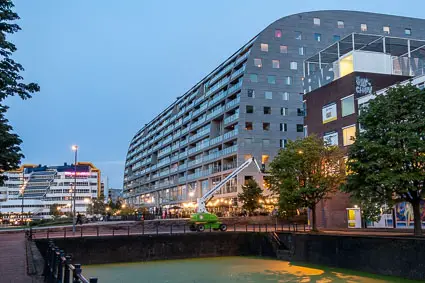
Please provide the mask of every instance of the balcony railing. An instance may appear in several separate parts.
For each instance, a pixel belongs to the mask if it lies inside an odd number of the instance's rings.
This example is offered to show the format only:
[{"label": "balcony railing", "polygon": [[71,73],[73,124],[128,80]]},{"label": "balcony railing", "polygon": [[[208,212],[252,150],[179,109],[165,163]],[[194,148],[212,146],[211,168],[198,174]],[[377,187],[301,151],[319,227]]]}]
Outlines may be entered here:
[{"label": "balcony railing", "polygon": [[201,105],[199,109],[195,110],[192,115],[192,117],[195,117],[196,116],[207,109],[208,105],[206,102],[205,104]]},{"label": "balcony railing", "polygon": [[233,79],[241,74],[245,71],[245,66],[244,64],[241,68],[236,71],[231,75],[231,79]]},{"label": "balcony railing", "polygon": [[238,135],[238,130],[237,128],[233,130],[224,134],[223,136],[224,140],[225,140]]},{"label": "balcony railing", "polygon": [[240,103],[240,97],[238,96],[237,98],[230,101],[226,104],[226,109],[229,109]]},{"label": "balcony railing", "polygon": [[209,85],[215,82],[216,81],[226,73],[232,69],[234,65],[234,63],[231,63],[218,73],[212,77],[209,81]]},{"label": "balcony railing", "polygon": [[207,115],[206,118],[208,120],[222,113],[223,113],[224,109],[224,107],[220,107],[216,109],[212,112]]},{"label": "balcony railing", "polygon": [[182,176],[184,177],[179,177],[178,180],[180,182],[185,182],[186,180],[186,176]]},{"label": "balcony railing", "polygon": [[219,101],[226,97],[228,92],[227,91],[223,91],[221,92],[211,100],[209,101],[208,105],[211,106],[218,102]]},{"label": "balcony railing", "polygon": [[223,140],[223,136],[217,136],[217,137],[210,139],[209,145],[213,145],[218,143],[222,141]]},{"label": "balcony railing", "polygon": [[227,124],[228,124],[235,121],[239,118],[239,113],[236,113],[224,119],[224,123]]},{"label": "balcony railing", "polygon": [[232,86],[228,89],[228,94],[230,94],[236,91],[241,88],[242,84],[242,83],[241,79],[238,83]]},{"label": "balcony railing", "polygon": [[230,78],[228,77],[227,77],[223,79],[218,82],[214,85],[206,92],[206,96],[208,96],[225,85],[229,82]]},{"label": "balcony railing", "polygon": [[236,60],[235,64],[237,64],[244,60],[249,56],[250,52],[249,50],[248,52],[247,52]]},{"label": "balcony railing", "polygon": [[237,145],[233,145],[233,146],[226,148],[222,150],[222,155],[227,155],[237,151]]}]

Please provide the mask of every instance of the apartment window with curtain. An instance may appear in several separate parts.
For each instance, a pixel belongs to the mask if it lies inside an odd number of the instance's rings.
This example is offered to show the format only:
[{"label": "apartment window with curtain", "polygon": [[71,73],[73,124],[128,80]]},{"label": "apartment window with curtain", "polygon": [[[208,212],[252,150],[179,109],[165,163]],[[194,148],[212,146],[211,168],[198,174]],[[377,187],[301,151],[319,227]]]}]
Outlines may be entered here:
[{"label": "apartment window with curtain", "polygon": [[409,28],[405,28],[405,35],[409,35],[408,36],[412,35],[412,30]]},{"label": "apartment window with curtain", "polygon": [[283,132],[287,132],[287,124],[285,123],[280,123],[280,131]]},{"label": "apartment window with curtain", "polygon": [[320,18],[314,18],[313,21],[314,25],[319,26],[320,26],[321,22]]},{"label": "apartment window with curtain", "polygon": [[271,115],[271,107],[267,106],[266,105],[263,109],[263,113],[266,115]]},{"label": "apartment window with curtain", "polygon": [[250,81],[256,83],[258,82],[258,75],[256,74],[250,74]]},{"label": "apartment window with curtain", "polygon": [[293,62],[295,61],[291,62],[290,63],[290,69],[293,70],[297,70],[297,62]]},{"label": "apartment window with curtain", "polygon": [[368,29],[367,24],[361,24],[361,30],[362,32],[366,32]]},{"label": "apartment window with curtain", "polygon": [[258,58],[255,58],[254,61],[254,65],[259,68],[263,67],[262,66],[262,60]]},{"label": "apartment window with curtain", "polygon": [[281,38],[282,36],[282,30],[278,29],[276,29],[275,32],[275,38]]},{"label": "apartment window with curtain", "polygon": [[281,93],[282,99],[282,100],[286,101],[289,100],[289,93],[287,92],[283,92]]},{"label": "apartment window with curtain", "polygon": [[292,85],[292,77],[288,76],[286,76],[284,80],[285,84],[288,85]]},{"label": "apartment window with curtain", "polygon": [[284,53],[284,54],[288,53],[288,46],[284,45],[281,45],[280,48],[280,53]]},{"label": "apartment window with curtain", "polygon": [[341,100],[342,116],[343,117],[350,115],[355,113],[355,106],[354,95],[350,95],[350,96],[342,98]]},{"label": "apartment window with curtain", "polygon": [[306,48],[304,47],[299,47],[298,49],[299,55],[304,56],[306,52]]},{"label": "apartment window with curtain", "polygon": [[287,140],[285,139],[281,139],[280,142],[280,146],[281,148],[285,148],[287,144]]},{"label": "apartment window with curtain", "polygon": [[245,125],[245,130],[251,131],[252,129],[253,131],[253,123],[251,122],[246,122]]},{"label": "apartment window with curtain", "polygon": [[288,108],[282,107],[281,110],[281,115],[284,116],[288,116]]},{"label": "apartment window with curtain", "polygon": [[272,68],[278,69],[279,67],[280,69],[280,64],[279,60],[272,60]]},{"label": "apartment window with curtain", "polygon": [[350,126],[343,128],[343,145],[346,146],[353,144],[354,142],[356,131],[356,127],[357,126],[354,125]]},{"label": "apartment window with curtain", "polygon": [[317,42],[321,42],[321,34],[319,33],[314,33],[314,38]]},{"label": "apartment window with curtain", "polygon": [[340,28],[344,28],[344,21],[337,21],[337,27]]},{"label": "apartment window with curtain", "polygon": [[383,32],[386,34],[390,34],[390,27],[388,26],[384,26],[383,28]]},{"label": "apartment window with curtain", "polygon": [[263,131],[270,131],[270,123],[266,122],[264,122],[263,125]]},{"label": "apartment window with curtain", "polygon": [[295,31],[295,39],[298,40],[302,40],[302,32]]},{"label": "apartment window with curtain", "polygon": [[268,75],[270,76],[267,76],[268,83],[271,84],[276,84],[276,76],[272,75]]},{"label": "apartment window with curtain", "polygon": [[261,51],[266,52],[268,52],[269,48],[268,44],[262,43],[261,43],[260,47],[261,45]]},{"label": "apartment window with curtain", "polygon": [[265,94],[265,99],[272,99],[273,97],[273,95],[271,91],[266,91]]}]

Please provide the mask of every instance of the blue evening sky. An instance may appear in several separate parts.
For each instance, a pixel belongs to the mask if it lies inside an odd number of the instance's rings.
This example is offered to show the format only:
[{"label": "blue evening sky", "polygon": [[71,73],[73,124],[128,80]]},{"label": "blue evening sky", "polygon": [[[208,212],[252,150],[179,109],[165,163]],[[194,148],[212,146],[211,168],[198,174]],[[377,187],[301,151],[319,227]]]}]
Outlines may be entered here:
[{"label": "blue evening sky", "polygon": [[348,1],[334,0],[308,0],[300,1],[278,0],[218,0],[210,1],[188,0],[120,0],[74,0],[70,1],[50,0],[15,0],[16,10],[22,18],[19,22],[23,30],[11,38],[18,48],[14,58],[26,67],[25,80],[38,82],[42,91],[29,100],[23,101],[16,98],[8,99],[7,104],[11,107],[7,116],[16,131],[23,140],[22,150],[26,156],[24,163],[55,165],[74,160],[70,145],[79,144],[79,160],[93,162],[107,176],[111,187],[121,188],[126,154],[130,140],[136,131],[183,93],[190,88],[240,47],[268,25],[281,17],[299,12],[328,9],[342,9],[367,11],[417,17],[424,17],[425,1],[367,0]]}]

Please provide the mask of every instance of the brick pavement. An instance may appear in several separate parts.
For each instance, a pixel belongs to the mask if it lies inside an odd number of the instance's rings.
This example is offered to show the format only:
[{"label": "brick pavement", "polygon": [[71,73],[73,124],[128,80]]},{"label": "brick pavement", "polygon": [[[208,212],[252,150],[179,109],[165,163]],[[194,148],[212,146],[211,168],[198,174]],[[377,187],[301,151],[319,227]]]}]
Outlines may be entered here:
[{"label": "brick pavement", "polygon": [[32,279],[27,273],[26,253],[24,232],[19,233],[10,233],[0,234],[0,282],[5,283],[31,283]]}]

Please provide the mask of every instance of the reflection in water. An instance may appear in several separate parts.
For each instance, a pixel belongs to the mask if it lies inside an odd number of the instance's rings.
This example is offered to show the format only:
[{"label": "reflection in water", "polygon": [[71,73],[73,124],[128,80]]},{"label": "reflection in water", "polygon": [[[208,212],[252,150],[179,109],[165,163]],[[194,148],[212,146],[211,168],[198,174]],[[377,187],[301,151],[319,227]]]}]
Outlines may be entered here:
[{"label": "reflection in water", "polygon": [[383,277],[369,274],[336,269],[304,265],[269,259],[242,257],[223,257],[217,258],[190,259],[116,264],[92,265],[83,267],[83,275],[89,276],[98,277],[100,283],[124,282],[175,283],[207,283],[218,282],[222,283],[231,282],[247,282],[251,283],[262,282],[276,282],[280,283],[295,282],[312,282],[321,283],[336,282],[365,283],[404,282],[415,282],[397,278]]}]

